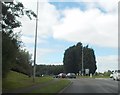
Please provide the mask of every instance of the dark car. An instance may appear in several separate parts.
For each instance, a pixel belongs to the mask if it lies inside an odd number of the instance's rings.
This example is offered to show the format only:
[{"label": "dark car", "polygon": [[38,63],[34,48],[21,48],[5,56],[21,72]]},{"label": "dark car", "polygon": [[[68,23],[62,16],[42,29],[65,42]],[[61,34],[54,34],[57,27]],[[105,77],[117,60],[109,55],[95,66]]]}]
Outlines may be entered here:
[{"label": "dark car", "polygon": [[58,78],[66,78],[66,74],[64,73],[60,73],[58,76]]},{"label": "dark car", "polygon": [[68,78],[76,78],[76,75],[73,73],[69,73],[65,76]]}]

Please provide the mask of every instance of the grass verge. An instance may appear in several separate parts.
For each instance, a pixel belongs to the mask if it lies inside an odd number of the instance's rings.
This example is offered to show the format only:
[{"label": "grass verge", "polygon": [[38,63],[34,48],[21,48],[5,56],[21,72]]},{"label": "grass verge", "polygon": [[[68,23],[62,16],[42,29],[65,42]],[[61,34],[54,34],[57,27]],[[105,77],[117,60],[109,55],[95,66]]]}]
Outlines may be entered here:
[{"label": "grass verge", "polygon": [[0,77],[0,95],[1,95],[2,91],[2,79]]},{"label": "grass verge", "polygon": [[77,78],[111,78],[108,76],[95,76],[89,77],[91,76],[77,76]]},{"label": "grass verge", "polygon": [[108,76],[93,76],[93,78],[111,78]]},{"label": "grass verge", "polygon": [[59,81],[55,82],[52,84],[42,88],[38,88],[38,89],[32,91],[32,93],[57,93],[67,86],[70,82],[71,81],[66,79],[62,79]]},{"label": "grass verge", "polygon": [[35,81],[34,83],[32,77],[29,77],[23,74],[12,71],[11,71],[6,78],[3,78],[2,82],[3,84],[2,85],[3,91],[8,90],[14,90],[20,88],[26,87],[38,84],[38,83],[41,84],[39,83],[44,83],[52,80],[52,77],[46,76],[48,77],[37,77],[36,76]]}]

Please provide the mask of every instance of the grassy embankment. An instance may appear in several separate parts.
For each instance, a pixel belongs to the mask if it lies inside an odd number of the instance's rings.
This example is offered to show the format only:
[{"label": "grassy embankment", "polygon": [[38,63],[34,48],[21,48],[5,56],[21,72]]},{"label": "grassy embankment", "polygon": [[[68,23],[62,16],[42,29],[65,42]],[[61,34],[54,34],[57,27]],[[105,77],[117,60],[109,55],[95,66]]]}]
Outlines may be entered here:
[{"label": "grassy embankment", "polygon": [[[36,77],[35,82],[34,84],[32,78],[29,77],[20,73],[15,72],[11,71],[8,75],[6,79],[3,79],[3,91],[8,90],[13,90],[21,88],[25,88],[38,84],[42,83],[43,84],[47,82],[49,82],[54,79],[50,76],[42,77]],[[63,89],[65,87],[70,83],[70,81],[66,79],[59,79],[59,81],[54,82],[51,84],[41,88],[38,87],[38,89],[36,89],[30,92],[31,94],[31,92],[34,93],[56,93]]]},{"label": "grassy embankment", "polygon": [[16,89],[30,86],[35,85],[39,83],[39,84],[42,83],[48,82],[52,80],[52,77],[47,77],[49,76],[45,77],[37,77],[36,76],[35,81],[34,83],[32,77],[29,77],[23,74],[11,71],[8,75],[7,78],[3,78],[2,83],[3,81],[3,85],[1,86],[3,86],[3,90],[12,90]]}]

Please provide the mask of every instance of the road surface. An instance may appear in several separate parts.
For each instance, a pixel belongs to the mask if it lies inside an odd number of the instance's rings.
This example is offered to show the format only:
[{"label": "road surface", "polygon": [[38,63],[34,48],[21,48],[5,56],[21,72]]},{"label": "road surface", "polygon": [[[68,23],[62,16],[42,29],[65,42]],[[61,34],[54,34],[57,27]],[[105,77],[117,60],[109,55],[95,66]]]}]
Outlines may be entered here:
[{"label": "road surface", "polygon": [[90,78],[92,79],[84,78],[80,78],[82,79],[70,79],[72,82],[72,84],[68,87],[65,89],[64,89],[62,93],[118,93],[118,81],[115,81],[111,79],[94,79]]}]

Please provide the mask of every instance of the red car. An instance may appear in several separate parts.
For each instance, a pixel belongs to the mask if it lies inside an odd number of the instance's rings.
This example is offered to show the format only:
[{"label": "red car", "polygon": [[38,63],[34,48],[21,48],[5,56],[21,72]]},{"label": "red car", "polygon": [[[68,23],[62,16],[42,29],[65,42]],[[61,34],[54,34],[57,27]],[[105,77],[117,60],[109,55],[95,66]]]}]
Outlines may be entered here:
[{"label": "red car", "polygon": [[66,78],[66,74],[64,73],[60,73],[58,76],[58,78]]}]

